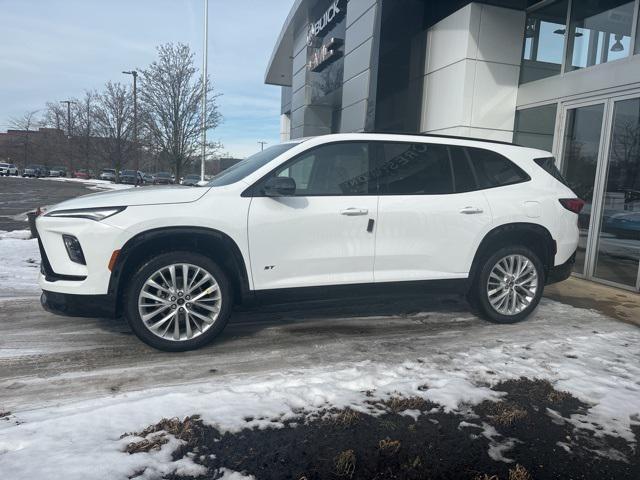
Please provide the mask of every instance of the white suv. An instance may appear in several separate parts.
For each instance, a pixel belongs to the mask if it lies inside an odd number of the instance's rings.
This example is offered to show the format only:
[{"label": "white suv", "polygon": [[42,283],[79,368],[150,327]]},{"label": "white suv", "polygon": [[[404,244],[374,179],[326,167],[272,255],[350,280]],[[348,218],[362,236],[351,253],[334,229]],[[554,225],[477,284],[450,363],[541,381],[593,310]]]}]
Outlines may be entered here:
[{"label": "white suv", "polygon": [[268,148],[216,176],[206,188],[158,187],[94,194],[60,203],[36,220],[42,257],[40,284],[43,290],[42,303],[48,310],[69,315],[125,315],[136,334],[148,344],[163,350],[189,350],[206,344],[222,331],[235,304],[280,293],[302,292],[327,296],[350,291],[356,286],[387,293],[393,286],[425,290],[434,285],[463,291],[486,318],[498,322],[517,322],[531,313],[539,301],[545,284],[569,277],[578,243],[577,216],[583,204],[564,182],[549,153],[508,144],[437,136],[378,134],[338,134],[288,142]]},{"label": "white suv", "polygon": [[0,163],[0,176],[6,175],[7,176],[18,176],[18,168],[14,165],[16,164],[4,163]]}]

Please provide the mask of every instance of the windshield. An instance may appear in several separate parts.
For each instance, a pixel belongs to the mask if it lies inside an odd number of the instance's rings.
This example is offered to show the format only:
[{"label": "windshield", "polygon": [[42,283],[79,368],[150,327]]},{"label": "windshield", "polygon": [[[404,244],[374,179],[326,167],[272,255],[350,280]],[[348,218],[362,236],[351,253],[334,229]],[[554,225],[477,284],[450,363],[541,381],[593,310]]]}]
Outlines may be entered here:
[{"label": "windshield", "polygon": [[156,174],[157,177],[170,177],[170,174],[168,173],[161,172]]},{"label": "windshield", "polygon": [[298,145],[298,141],[271,146],[265,150],[253,155],[218,174],[212,180],[207,186],[212,187],[228,185],[232,184],[246,177],[282,154],[287,151]]},{"label": "windshield", "polygon": [[124,170],[122,173],[122,175],[135,175],[136,172],[132,170]]}]

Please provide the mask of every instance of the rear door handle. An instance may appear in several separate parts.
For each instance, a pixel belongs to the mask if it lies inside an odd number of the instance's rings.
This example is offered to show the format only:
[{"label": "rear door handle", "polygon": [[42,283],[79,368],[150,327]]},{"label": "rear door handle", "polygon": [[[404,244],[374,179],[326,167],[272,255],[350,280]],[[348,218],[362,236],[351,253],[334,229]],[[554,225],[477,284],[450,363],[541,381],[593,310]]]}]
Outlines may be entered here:
[{"label": "rear door handle", "polygon": [[475,207],[469,206],[460,210],[460,213],[469,215],[474,214],[479,214],[483,213],[483,209]]},{"label": "rear door handle", "polygon": [[350,216],[356,216],[367,215],[368,213],[368,209],[355,208],[351,207],[353,208],[348,208],[341,211],[341,215]]}]

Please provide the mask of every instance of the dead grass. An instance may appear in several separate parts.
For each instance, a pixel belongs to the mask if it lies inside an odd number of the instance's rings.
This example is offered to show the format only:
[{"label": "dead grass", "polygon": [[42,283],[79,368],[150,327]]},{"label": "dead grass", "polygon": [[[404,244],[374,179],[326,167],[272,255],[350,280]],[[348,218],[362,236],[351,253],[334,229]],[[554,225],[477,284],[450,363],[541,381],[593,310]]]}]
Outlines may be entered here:
[{"label": "dead grass", "polygon": [[393,396],[381,403],[392,411],[392,412],[397,413],[407,410],[418,410],[422,411],[430,408],[431,404],[423,398],[417,396],[409,397]]},{"label": "dead grass", "polygon": [[131,442],[125,447],[124,452],[131,454],[139,453],[144,452],[156,451],[161,449],[162,445],[166,444],[169,440],[165,434],[159,434],[142,440],[137,442]]},{"label": "dead grass", "polygon": [[474,480],[499,480],[499,477],[496,475],[482,474],[484,475],[476,475],[474,478]]},{"label": "dead grass", "polygon": [[182,422],[179,418],[163,419],[156,424],[151,425],[140,432],[131,432],[123,434],[120,438],[125,438],[131,436],[142,437],[143,441],[131,442],[125,447],[124,451],[130,454],[158,450],[169,441],[167,434],[172,435],[178,439],[190,442],[194,440],[197,435],[196,430],[194,427],[195,422],[199,422],[200,418],[198,415],[190,417],[186,417]]},{"label": "dead grass", "polygon": [[533,480],[531,475],[526,468],[519,464],[517,464],[514,468],[509,470],[509,480]]},{"label": "dead grass", "polygon": [[361,417],[360,413],[349,408],[345,408],[338,413],[333,419],[333,423],[340,426],[349,427],[357,424]]},{"label": "dead grass", "polygon": [[561,403],[565,401],[570,398],[571,398],[571,394],[569,392],[556,390],[552,388],[552,389],[547,396],[547,398],[551,403],[556,404]]},{"label": "dead grass", "polygon": [[392,440],[388,438],[379,441],[379,449],[380,453],[384,455],[391,456],[397,454],[401,446],[401,442],[397,440]]},{"label": "dead grass", "polygon": [[335,472],[337,476],[341,477],[345,477],[352,478],[355,471],[356,463],[356,456],[353,450],[349,449],[342,452],[336,456],[334,460],[335,466]]},{"label": "dead grass", "polygon": [[510,426],[519,421],[520,421],[528,416],[527,411],[516,404],[511,402],[494,402],[489,405],[487,414],[495,423],[501,426]]},{"label": "dead grass", "polygon": [[4,411],[0,410],[0,418],[10,417],[11,413],[10,411]]}]

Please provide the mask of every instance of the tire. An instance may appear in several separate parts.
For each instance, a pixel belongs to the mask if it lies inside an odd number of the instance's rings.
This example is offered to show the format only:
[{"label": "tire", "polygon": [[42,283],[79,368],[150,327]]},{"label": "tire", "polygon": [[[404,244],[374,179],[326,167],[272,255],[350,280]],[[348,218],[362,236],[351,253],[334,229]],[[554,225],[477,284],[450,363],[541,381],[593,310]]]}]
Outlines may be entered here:
[{"label": "tire", "polygon": [[[516,323],[526,319],[536,308],[542,296],[545,282],[545,273],[541,260],[531,249],[521,246],[508,246],[500,249],[493,254],[485,258],[481,265],[470,293],[470,301],[480,312],[483,317],[490,321],[503,324]],[[518,283],[526,282],[519,288]],[[519,270],[524,272],[518,276]]]},{"label": "tire", "polygon": [[[204,255],[181,251],[161,254],[142,264],[137,270],[128,284],[125,301],[125,315],[134,333],[144,342],[156,349],[175,352],[193,350],[208,344],[222,332],[231,314],[233,297],[231,285],[225,272],[212,260]],[[182,265],[187,265],[187,286],[193,289],[193,293],[184,288]],[[173,264],[175,271],[175,288],[171,288],[172,280],[170,269]],[[168,288],[158,289],[154,288],[152,283],[147,283],[152,278],[158,286]],[[200,296],[201,302],[195,302],[189,296]],[[146,315],[156,314],[143,320],[142,313]],[[176,319],[178,319],[178,334],[176,338]],[[163,302],[149,298],[149,294]],[[205,322],[203,317],[208,318],[212,323]],[[150,325],[159,325],[153,330]],[[215,289],[206,293],[210,288]]]}]

